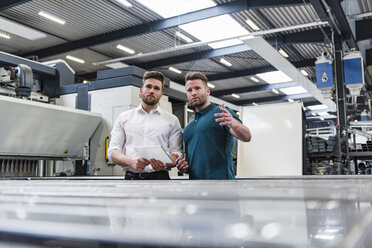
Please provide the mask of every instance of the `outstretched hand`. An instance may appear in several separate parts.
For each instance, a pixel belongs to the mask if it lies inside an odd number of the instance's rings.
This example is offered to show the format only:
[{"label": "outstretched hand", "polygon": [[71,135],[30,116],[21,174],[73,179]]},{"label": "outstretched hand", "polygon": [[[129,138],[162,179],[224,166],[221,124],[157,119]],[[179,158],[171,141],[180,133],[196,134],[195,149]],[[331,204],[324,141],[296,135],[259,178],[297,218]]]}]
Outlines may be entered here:
[{"label": "outstretched hand", "polygon": [[222,126],[226,126],[226,125],[230,128],[232,128],[234,124],[234,120],[235,120],[229,111],[225,108],[224,104],[222,104],[220,108],[220,110],[223,112],[214,114],[215,117],[219,117],[215,119],[216,122],[220,122],[218,123]]}]

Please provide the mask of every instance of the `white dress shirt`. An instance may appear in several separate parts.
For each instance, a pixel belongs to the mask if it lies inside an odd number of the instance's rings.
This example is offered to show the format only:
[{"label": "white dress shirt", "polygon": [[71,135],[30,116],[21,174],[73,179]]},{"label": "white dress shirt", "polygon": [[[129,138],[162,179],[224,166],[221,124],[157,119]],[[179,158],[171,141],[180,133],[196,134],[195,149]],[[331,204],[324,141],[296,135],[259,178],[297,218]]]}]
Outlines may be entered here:
[{"label": "white dress shirt", "polygon": [[[177,117],[158,107],[148,113],[143,109],[141,103],[137,108],[121,113],[117,119],[112,130],[110,143],[108,151],[108,156],[111,161],[111,155],[114,150],[120,150],[124,152],[124,154],[132,156],[138,156],[133,147],[144,146],[160,145],[170,154],[176,154],[182,157],[182,132],[179,121]],[[141,172],[152,172],[154,171],[150,164]],[[135,172],[140,172],[129,166],[123,166],[124,170],[129,170]]]}]

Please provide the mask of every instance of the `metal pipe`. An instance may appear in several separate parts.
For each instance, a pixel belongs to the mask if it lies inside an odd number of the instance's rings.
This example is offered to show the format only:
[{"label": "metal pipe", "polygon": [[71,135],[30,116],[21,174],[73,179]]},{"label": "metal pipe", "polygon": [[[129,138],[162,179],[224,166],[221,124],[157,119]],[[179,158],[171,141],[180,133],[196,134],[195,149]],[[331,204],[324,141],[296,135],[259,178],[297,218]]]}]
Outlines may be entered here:
[{"label": "metal pipe", "polygon": [[37,172],[37,176],[39,177],[43,177],[44,175],[46,160],[38,160]]}]

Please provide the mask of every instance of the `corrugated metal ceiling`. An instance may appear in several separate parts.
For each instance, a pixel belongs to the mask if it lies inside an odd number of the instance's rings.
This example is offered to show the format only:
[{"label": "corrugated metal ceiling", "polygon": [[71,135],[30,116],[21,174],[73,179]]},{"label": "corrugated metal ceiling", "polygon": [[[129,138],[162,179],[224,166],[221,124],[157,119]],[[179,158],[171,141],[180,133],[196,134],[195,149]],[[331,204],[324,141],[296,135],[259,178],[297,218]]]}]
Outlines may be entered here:
[{"label": "corrugated metal ceiling", "polygon": [[[79,0],[49,1],[41,0],[34,0],[1,12],[0,16],[6,17],[50,34],[47,38],[32,42],[17,37],[12,40],[12,45],[1,41],[0,49],[17,54],[23,53],[59,44],[68,41],[76,40],[156,20],[162,20],[160,16],[135,1],[131,0],[133,7],[129,9],[122,7],[112,0],[97,0],[93,1]],[[120,57],[129,56],[115,47],[119,43],[135,50],[135,54],[153,52],[183,44],[174,34],[179,28],[170,28],[166,30],[145,34],[91,47],[94,51],[87,49],[81,49],[69,54],[86,59],[85,65],[75,65],[74,62],[69,62],[77,73],[87,73],[107,68],[103,66],[92,66],[93,62]],[[167,65],[154,68],[162,71],[173,80],[182,80],[187,71],[201,71],[209,75],[226,72],[237,71],[270,66],[269,62],[265,61],[253,51],[246,51],[213,58],[180,63],[171,65],[184,72],[179,75],[169,71]],[[311,4],[305,4],[290,7],[272,8],[266,8],[251,10],[246,10],[232,14],[233,18],[248,30],[252,31],[245,21],[248,17],[263,30],[290,26],[318,21],[319,18]],[[323,52],[332,52],[329,44],[309,44],[283,45],[279,47],[287,52],[291,61],[300,61],[306,59],[313,59]],[[178,56],[186,55],[212,49],[206,45],[202,47],[194,48],[155,55],[150,58],[140,58],[131,60],[131,64]],[[247,76],[225,80],[215,81],[216,90],[243,87],[258,84],[251,82]],[[66,20],[66,25],[54,24],[37,15],[40,10],[48,12]],[[371,11],[372,6],[369,0],[357,0],[362,12]],[[222,57],[232,63],[231,67],[225,66],[218,62]],[[309,74],[311,79],[315,77],[315,72],[313,67],[304,68]],[[273,96],[273,92],[263,93],[257,93],[257,97]],[[67,53],[43,59],[43,61],[48,59],[63,58]],[[217,3],[226,3],[234,0],[216,0]],[[301,30],[284,31],[282,34],[294,33]],[[280,34],[269,34],[264,37],[272,37]],[[313,28],[302,28],[307,31]]]}]

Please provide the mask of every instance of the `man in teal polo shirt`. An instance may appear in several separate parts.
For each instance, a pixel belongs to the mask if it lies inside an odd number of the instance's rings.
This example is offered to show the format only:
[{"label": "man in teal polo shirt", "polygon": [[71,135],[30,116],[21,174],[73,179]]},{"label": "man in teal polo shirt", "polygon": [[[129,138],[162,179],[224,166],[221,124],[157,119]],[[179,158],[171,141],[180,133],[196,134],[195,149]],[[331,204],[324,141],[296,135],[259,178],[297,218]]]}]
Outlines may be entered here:
[{"label": "man in teal polo shirt", "polygon": [[243,125],[241,121],[234,112],[223,106],[220,107],[209,102],[210,89],[207,84],[208,80],[204,74],[199,72],[191,72],[187,74],[185,79],[187,96],[190,104],[195,107],[196,111],[195,117],[186,127],[183,134],[186,152],[186,158],[176,160],[176,165],[179,170],[189,174],[190,179],[234,179],[233,161],[232,157],[233,143],[233,136],[244,142],[249,142],[251,139],[251,134],[249,128]]}]

